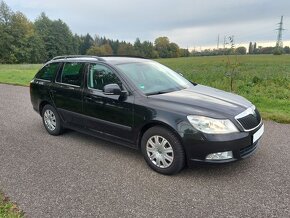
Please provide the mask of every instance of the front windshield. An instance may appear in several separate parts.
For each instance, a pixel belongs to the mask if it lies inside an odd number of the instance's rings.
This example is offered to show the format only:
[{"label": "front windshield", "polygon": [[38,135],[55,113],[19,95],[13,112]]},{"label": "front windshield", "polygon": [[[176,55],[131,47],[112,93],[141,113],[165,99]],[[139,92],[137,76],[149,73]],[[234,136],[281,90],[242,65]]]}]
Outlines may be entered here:
[{"label": "front windshield", "polygon": [[153,62],[141,62],[133,63],[119,64],[118,66],[127,77],[134,83],[137,88],[147,95],[158,94],[169,92],[176,91],[190,87],[192,84],[184,78],[177,73],[161,64],[151,61]]}]

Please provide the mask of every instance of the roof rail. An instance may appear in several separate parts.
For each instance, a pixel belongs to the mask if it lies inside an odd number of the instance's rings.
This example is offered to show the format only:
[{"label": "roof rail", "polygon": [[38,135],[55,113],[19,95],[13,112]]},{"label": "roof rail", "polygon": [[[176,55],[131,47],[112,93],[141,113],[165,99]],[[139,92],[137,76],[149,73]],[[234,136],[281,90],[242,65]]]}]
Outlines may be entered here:
[{"label": "roof rail", "polygon": [[102,58],[97,56],[85,55],[66,55],[62,56],[57,56],[51,59],[52,60],[62,59],[73,58],[82,58],[80,57],[94,58],[100,61],[106,61]]},{"label": "roof rail", "polygon": [[102,55],[102,57],[122,57],[135,58],[148,59],[150,58],[142,57],[144,56],[132,55]]}]

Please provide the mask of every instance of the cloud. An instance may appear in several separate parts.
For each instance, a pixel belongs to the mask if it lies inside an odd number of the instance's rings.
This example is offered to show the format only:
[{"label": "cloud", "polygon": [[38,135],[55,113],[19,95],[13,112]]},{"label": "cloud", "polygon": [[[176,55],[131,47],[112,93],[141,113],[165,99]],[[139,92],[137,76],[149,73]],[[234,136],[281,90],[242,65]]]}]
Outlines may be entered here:
[{"label": "cloud", "polygon": [[285,24],[290,22],[290,1],[280,0],[273,1],[271,0],[183,0],[176,1],[160,0],[110,0],[102,1],[84,0],[80,1],[58,0],[41,1],[37,0],[24,1],[18,0],[10,0],[5,2],[14,10],[18,10],[24,12],[29,18],[33,20],[43,11],[52,19],[61,19],[69,25],[72,31],[81,34],[89,33],[93,35],[97,34],[111,38],[133,41],[137,36],[143,40],[153,40],[155,36],[166,35],[172,40],[183,46],[195,44],[206,45],[215,42],[217,34],[227,34],[236,35],[241,41],[270,40],[275,36],[275,28],[280,16],[284,13],[285,19]]}]

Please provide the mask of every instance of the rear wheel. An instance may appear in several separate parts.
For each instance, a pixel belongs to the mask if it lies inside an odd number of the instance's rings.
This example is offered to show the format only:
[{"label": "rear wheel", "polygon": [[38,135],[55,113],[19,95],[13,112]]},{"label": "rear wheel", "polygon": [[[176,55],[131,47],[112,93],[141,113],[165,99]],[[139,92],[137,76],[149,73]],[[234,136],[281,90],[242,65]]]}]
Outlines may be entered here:
[{"label": "rear wheel", "polygon": [[184,166],[185,160],[185,156],[183,148],[179,140],[175,135],[175,134],[168,130],[162,127],[152,127],[144,133],[141,143],[141,149],[144,157],[148,165],[154,170],[160,173],[169,175],[178,173]]},{"label": "rear wheel", "polygon": [[46,104],[48,105],[45,105],[42,111],[42,115],[43,123],[48,133],[52,135],[57,135],[61,134],[62,131],[61,122],[60,118],[57,112],[54,107],[51,107],[53,106]]}]

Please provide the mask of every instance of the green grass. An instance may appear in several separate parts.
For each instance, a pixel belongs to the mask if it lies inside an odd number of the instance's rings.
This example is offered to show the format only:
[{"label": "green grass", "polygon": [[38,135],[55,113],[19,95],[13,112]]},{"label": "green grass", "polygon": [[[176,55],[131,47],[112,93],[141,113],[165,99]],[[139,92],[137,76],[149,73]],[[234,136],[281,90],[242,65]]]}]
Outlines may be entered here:
[{"label": "green grass", "polygon": [[11,202],[0,192],[0,218],[22,218],[24,216],[22,211],[19,210],[15,204]]},{"label": "green grass", "polygon": [[18,85],[28,86],[31,80],[39,69],[40,69],[41,65],[37,64],[28,64],[14,65],[0,64],[0,83],[4,83]]},{"label": "green grass", "polygon": [[[257,106],[261,112],[264,119],[269,119],[283,123],[290,123],[290,55],[277,56],[271,55],[246,55],[244,56],[238,56],[239,65],[238,70],[239,72],[237,77],[234,81],[234,92],[247,98]],[[188,79],[198,83],[229,91],[230,89],[230,82],[228,77],[225,77],[227,56],[217,56],[215,57],[194,57],[182,58],[158,59],[157,61],[168,66],[176,71],[181,73]],[[0,82],[5,83],[21,85],[28,85],[30,81],[41,65],[29,65],[0,65]]]}]

